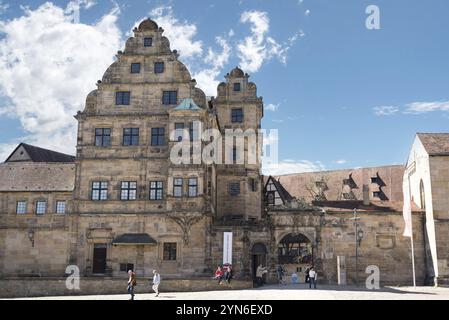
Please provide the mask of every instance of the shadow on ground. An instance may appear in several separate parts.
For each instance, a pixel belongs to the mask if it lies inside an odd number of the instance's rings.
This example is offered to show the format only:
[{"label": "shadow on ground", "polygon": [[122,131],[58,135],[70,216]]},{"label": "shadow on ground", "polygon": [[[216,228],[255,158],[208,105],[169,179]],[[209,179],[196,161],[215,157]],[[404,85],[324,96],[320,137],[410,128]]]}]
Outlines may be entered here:
[{"label": "shadow on ground", "polygon": [[317,285],[317,289],[310,289],[308,284],[297,284],[277,285],[269,284],[261,287],[250,289],[253,290],[312,290],[321,291],[319,290],[334,291],[339,291],[362,292],[379,292],[383,293],[406,294],[414,294],[431,295],[435,295],[435,293],[419,291],[414,291],[406,288],[402,289],[389,287],[382,287],[376,290],[371,290],[363,287],[351,286],[343,286],[321,285]]}]

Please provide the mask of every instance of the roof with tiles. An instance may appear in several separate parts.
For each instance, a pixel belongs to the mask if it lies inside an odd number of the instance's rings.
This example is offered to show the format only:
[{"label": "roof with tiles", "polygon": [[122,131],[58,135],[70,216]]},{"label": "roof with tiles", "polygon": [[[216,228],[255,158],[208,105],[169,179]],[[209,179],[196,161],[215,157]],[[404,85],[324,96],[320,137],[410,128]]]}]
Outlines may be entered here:
[{"label": "roof with tiles", "polygon": [[417,135],[422,143],[425,149],[429,155],[449,155],[449,133],[418,133]]},{"label": "roof with tiles", "polygon": [[44,163],[22,162],[11,162],[9,163],[0,164],[0,192],[37,192],[52,191],[69,192],[74,190],[75,178],[75,163]]}]

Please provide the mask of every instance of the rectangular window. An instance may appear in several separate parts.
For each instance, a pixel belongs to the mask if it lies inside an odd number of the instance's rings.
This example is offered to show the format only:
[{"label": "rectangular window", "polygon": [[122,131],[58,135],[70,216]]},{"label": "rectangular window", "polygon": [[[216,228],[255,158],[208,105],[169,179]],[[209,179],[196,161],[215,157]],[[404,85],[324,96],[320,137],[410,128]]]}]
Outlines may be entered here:
[{"label": "rectangular window", "polygon": [[153,181],[151,182],[150,183],[150,200],[162,200],[163,198],[163,182],[161,181]]},{"label": "rectangular window", "polygon": [[241,90],[241,84],[239,83],[234,83],[233,88],[234,91],[237,92]]},{"label": "rectangular window", "polygon": [[159,73],[163,73],[164,72],[164,68],[165,68],[164,62],[155,62],[154,65],[154,73],[159,74]]},{"label": "rectangular window", "polygon": [[267,204],[270,205],[275,205],[275,191],[268,191],[266,197],[267,195]]},{"label": "rectangular window", "polygon": [[191,197],[196,197],[198,192],[198,179],[196,178],[189,178],[188,183],[188,196]]},{"label": "rectangular window", "polygon": [[129,105],[130,103],[130,92],[128,91],[122,91],[120,92],[116,92],[116,105]]},{"label": "rectangular window", "polygon": [[107,200],[108,196],[108,182],[102,181],[104,182],[98,181],[94,181],[96,182],[92,182],[92,192],[91,196],[92,200],[99,201],[103,200]]},{"label": "rectangular window", "polygon": [[239,108],[240,109],[232,109],[231,112],[231,121],[234,123],[242,123],[243,121],[243,109]]},{"label": "rectangular window", "polygon": [[41,215],[45,214],[46,213],[46,209],[47,205],[46,201],[37,201],[36,204],[36,214]]},{"label": "rectangular window", "polygon": [[378,177],[372,177],[371,179],[371,183],[374,184],[379,184],[379,180]]},{"label": "rectangular window", "polygon": [[165,145],[165,129],[163,128],[152,128],[151,133],[151,145],[154,146],[158,146]]},{"label": "rectangular window", "polygon": [[144,38],[144,46],[147,47],[151,47],[153,42],[153,39],[150,37],[146,37],[148,38]]},{"label": "rectangular window", "polygon": [[65,214],[66,210],[66,202],[64,201],[57,201],[56,204],[56,213],[59,214]]},{"label": "rectangular window", "polygon": [[130,263],[121,263],[120,266],[120,271],[123,272],[128,272],[130,270],[134,271],[134,264]]},{"label": "rectangular window", "polygon": [[173,188],[173,193],[174,197],[182,197],[183,179],[181,178],[174,178]]},{"label": "rectangular window", "polygon": [[175,140],[179,142],[183,140],[184,130],[184,123],[175,123]]},{"label": "rectangular window", "polygon": [[231,182],[228,187],[229,189],[228,191],[230,196],[238,196],[240,193],[240,183],[238,182]]},{"label": "rectangular window", "polygon": [[111,130],[112,129],[106,128],[99,128],[95,129],[95,146],[100,146],[104,147],[106,146],[110,146]]},{"label": "rectangular window", "polygon": [[121,200],[136,200],[137,192],[137,182],[133,181],[123,181],[125,182],[121,182],[121,197],[120,195]]},{"label": "rectangular window", "polygon": [[140,73],[141,68],[141,64],[139,63],[132,63],[131,66],[131,72],[132,74],[136,74]]},{"label": "rectangular window", "polygon": [[174,261],[176,260],[177,248],[177,244],[175,243],[164,243],[163,250],[163,260]]},{"label": "rectangular window", "polygon": [[162,103],[165,105],[173,105],[177,104],[177,91],[163,91]]},{"label": "rectangular window", "polygon": [[234,164],[237,160],[237,148],[234,146],[232,150],[232,158]]},{"label": "rectangular window", "polygon": [[139,145],[139,128],[124,128],[123,131],[123,145],[126,146],[135,146]]},{"label": "rectangular window", "polygon": [[374,192],[373,193],[373,197],[377,198],[381,198],[381,192],[377,191],[376,191]]},{"label": "rectangular window", "polygon": [[16,205],[16,213],[19,214],[26,214],[26,203],[27,205],[26,201],[18,201]]},{"label": "rectangular window", "polygon": [[249,181],[250,186],[250,190],[253,192],[256,192],[257,190],[257,183],[256,179],[252,178],[250,178]]}]

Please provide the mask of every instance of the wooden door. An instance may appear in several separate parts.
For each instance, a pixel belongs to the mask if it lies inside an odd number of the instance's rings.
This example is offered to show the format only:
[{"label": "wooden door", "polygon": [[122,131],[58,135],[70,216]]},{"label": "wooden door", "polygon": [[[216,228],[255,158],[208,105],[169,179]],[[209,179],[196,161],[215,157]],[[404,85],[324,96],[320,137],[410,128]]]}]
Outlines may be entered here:
[{"label": "wooden door", "polygon": [[93,268],[92,270],[94,274],[103,274],[105,273],[106,265],[106,259],[107,249],[105,244],[97,244],[94,246],[93,257]]}]

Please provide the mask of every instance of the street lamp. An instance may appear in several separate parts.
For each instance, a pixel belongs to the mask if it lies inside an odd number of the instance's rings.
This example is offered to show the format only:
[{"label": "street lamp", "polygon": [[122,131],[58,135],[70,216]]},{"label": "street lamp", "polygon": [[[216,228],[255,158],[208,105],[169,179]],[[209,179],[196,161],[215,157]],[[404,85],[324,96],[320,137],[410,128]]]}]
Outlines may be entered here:
[{"label": "street lamp", "polygon": [[28,232],[28,237],[32,244],[32,247],[34,247],[34,234],[35,234],[34,230],[30,229]]},{"label": "street lamp", "polygon": [[356,274],[355,279],[356,286],[358,286],[358,250],[359,242],[363,236],[363,232],[361,229],[359,235],[358,226],[358,221],[360,218],[361,217],[357,217],[357,209],[354,209],[353,213],[353,217],[355,229],[355,274]]}]

